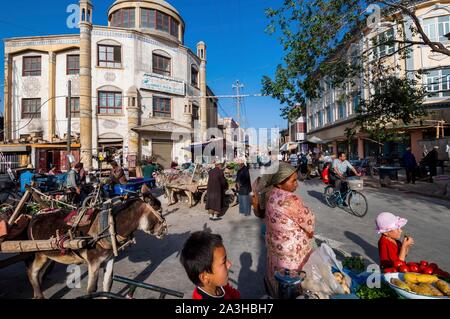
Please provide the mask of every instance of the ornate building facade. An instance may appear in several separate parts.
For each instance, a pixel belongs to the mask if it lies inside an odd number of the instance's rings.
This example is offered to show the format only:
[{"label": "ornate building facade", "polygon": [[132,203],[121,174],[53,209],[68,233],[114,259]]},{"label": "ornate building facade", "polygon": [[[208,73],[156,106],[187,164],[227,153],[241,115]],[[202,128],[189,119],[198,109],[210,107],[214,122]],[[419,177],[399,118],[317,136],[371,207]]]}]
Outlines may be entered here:
[{"label": "ornate building facade", "polygon": [[[106,150],[119,150],[125,166],[133,170],[141,158],[151,156],[167,167],[172,160],[186,156],[183,148],[193,142],[195,126],[200,130],[199,139],[205,139],[206,129],[218,126],[217,100],[206,97],[214,95],[206,82],[207,52],[205,42],[199,42],[195,53],[184,45],[185,22],[177,10],[164,0],[148,0],[136,1],[118,0],[113,3],[108,12],[108,26],[93,25],[92,20],[94,9],[90,0],[80,0],[80,34],[5,39],[5,141],[11,143],[33,138],[48,146],[34,152],[31,157],[37,166],[48,167],[50,163],[63,166],[64,150],[58,151],[62,140],[67,138],[68,116],[71,111],[71,134],[75,140],[74,153],[88,168],[98,165],[92,158]],[[184,135],[183,139],[173,138],[174,131]],[[68,98],[68,81],[72,84],[70,102]]]}]

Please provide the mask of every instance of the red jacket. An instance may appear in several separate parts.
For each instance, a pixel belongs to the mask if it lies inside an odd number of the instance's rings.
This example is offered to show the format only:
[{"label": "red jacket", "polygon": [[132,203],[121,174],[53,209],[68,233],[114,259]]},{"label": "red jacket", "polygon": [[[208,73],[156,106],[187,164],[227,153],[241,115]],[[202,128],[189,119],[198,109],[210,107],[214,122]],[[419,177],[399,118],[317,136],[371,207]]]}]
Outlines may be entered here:
[{"label": "red jacket", "polygon": [[382,269],[389,268],[393,267],[394,262],[398,261],[399,259],[399,255],[401,247],[401,243],[397,241],[393,242],[386,237],[385,236],[381,236],[380,241],[379,239],[378,245],[380,260],[380,265]]},{"label": "red jacket", "polygon": [[[239,291],[233,288],[229,285],[222,287],[223,291],[224,289],[224,294],[222,298],[216,298],[219,299],[232,300],[241,299]],[[197,287],[194,291],[192,297],[193,300],[214,299],[213,297],[209,298],[208,297],[206,293],[205,293]]]}]

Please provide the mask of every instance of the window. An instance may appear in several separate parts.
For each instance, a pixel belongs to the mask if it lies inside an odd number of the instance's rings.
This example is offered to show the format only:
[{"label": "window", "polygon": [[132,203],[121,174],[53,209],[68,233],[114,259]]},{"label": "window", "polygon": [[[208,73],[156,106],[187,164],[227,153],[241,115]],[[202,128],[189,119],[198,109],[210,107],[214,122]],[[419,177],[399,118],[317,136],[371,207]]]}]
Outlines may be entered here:
[{"label": "window", "polygon": [[191,69],[191,82],[192,86],[198,87],[198,77],[199,73],[197,68],[194,66],[192,66]]},{"label": "window", "polygon": [[329,105],[326,110],[327,112],[327,122],[328,124],[332,123],[334,119],[333,118],[333,109],[331,105]]},{"label": "window", "polygon": [[80,56],[78,55],[67,55],[67,75],[75,75],[79,74],[80,66],[80,59],[79,61]]},{"label": "window", "polygon": [[192,112],[192,116],[193,120],[198,120],[199,118],[199,106],[194,104],[193,107]]},{"label": "window", "polygon": [[135,26],[135,9],[133,8],[128,8],[126,9],[121,9],[117,11],[112,14],[111,26],[115,27],[130,28],[134,28]]},{"label": "window", "polygon": [[171,74],[171,59],[160,55],[154,54],[153,55],[153,73],[159,74],[165,76],[170,76]]},{"label": "window", "polygon": [[358,111],[360,106],[360,96],[358,95],[354,95],[353,100],[353,112],[355,115]]},{"label": "window", "polygon": [[36,56],[34,57],[24,57],[23,60],[23,76],[40,76],[41,74],[41,56]]},{"label": "window", "polygon": [[156,14],[156,29],[157,29],[164,32],[169,33],[170,25],[170,17],[167,15],[161,12],[157,11]]},{"label": "window", "polygon": [[426,34],[431,41],[438,42],[444,42],[449,40],[444,36],[450,32],[450,15],[443,16],[430,18],[428,18],[423,20],[423,27]]},{"label": "window", "polygon": [[450,96],[450,69],[443,69],[441,70],[437,70],[429,71],[426,75],[427,92],[431,94],[431,97],[446,97]]},{"label": "window", "polygon": [[[80,98],[78,97],[73,97],[72,96],[70,105],[71,111],[71,117],[75,118],[79,118],[80,116]],[[66,116],[68,119],[68,97],[66,100]]]},{"label": "window", "polygon": [[178,38],[179,34],[179,22],[172,18],[170,20],[170,34],[175,37]]},{"label": "window", "polygon": [[140,13],[141,17],[141,28],[155,29],[169,34],[177,38],[178,38],[179,34],[179,22],[175,19],[168,15],[162,12],[152,9],[146,9],[142,8]]},{"label": "window", "polygon": [[22,119],[36,118],[40,118],[41,116],[41,99],[22,99]]},{"label": "window", "polygon": [[98,58],[99,64],[97,64],[101,67],[116,68],[120,68],[121,66],[121,46],[99,45],[98,48]]},{"label": "window", "polygon": [[323,126],[323,113],[324,112],[320,111],[318,113],[318,126],[321,127]]},{"label": "window", "polygon": [[392,28],[372,38],[372,43],[374,47],[373,52],[374,59],[375,58],[381,58],[387,55],[393,54],[395,51],[395,45],[394,43],[390,44],[384,44],[391,40],[394,40],[394,29]]},{"label": "window", "polygon": [[310,125],[311,129],[314,129],[315,128],[313,116],[310,116],[309,122],[310,120]]},{"label": "window", "polygon": [[340,102],[339,105],[339,109],[338,111],[339,119],[342,119],[346,117],[346,107],[345,102]]},{"label": "window", "polygon": [[156,11],[152,9],[143,9],[145,8],[141,9],[141,28],[145,28],[154,29],[156,28]]},{"label": "window", "polygon": [[155,97],[153,99],[153,116],[156,117],[166,117],[170,118],[171,116],[171,99],[169,98]]},{"label": "window", "polygon": [[103,114],[122,114],[122,94],[118,92],[113,92],[99,91],[98,94],[98,114],[102,115]]}]

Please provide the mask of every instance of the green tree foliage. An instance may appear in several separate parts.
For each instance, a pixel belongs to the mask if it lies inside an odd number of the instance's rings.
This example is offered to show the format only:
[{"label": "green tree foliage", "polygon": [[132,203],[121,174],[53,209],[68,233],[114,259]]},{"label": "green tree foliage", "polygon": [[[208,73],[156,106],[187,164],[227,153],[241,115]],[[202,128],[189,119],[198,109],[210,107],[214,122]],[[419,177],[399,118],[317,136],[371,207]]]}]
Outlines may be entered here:
[{"label": "green tree foliage", "polygon": [[396,136],[395,129],[401,129],[409,125],[416,119],[427,115],[427,110],[423,103],[427,93],[424,87],[420,85],[416,79],[412,79],[393,76],[388,76],[387,78],[379,79],[374,82],[375,89],[370,98],[362,102],[357,112],[356,127],[361,129],[370,134],[373,139],[380,141],[390,141]]},{"label": "green tree foliage", "polygon": [[[334,87],[344,88],[349,83],[353,85],[361,79],[360,85],[372,85],[383,82],[398,66],[386,65],[385,61],[388,56],[397,55],[401,58],[407,57],[413,45],[429,45],[435,52],[450,55],[450,51],[440,43],[430,41],[421,26],[413,5],[416,1],[398,0],[394,1],[324,0],[284,0],[280,7],[267,9],[266,14],[270,22],[267,29],[268,34],[278,35],[285,52],[284,63],[277,66],[274,77],[264,76],[262,80],[263,94],[270,95],[277,99],[285,106],[281,109],[283,117],[291,119],[298,118],[307,101],[320,97],[324,89],[321,85],[321,79],[325,79]],[[408,122],[411,118],[423,113],[419,106],[419,97],[423,95],[423,89],[415,87],[417,80],[405,79],[394,80],[389,78],[390,84],[394,84],[397,91],[383,91],[365,104],[374,107],[374,103],[391,103],[383,118],[399,118]],[[397,29],[395,38],[382,35],[372,40],[372,46],[367,50],[356,41],[369,31],[379,26],[377,12],[367,9],[380,8],[382,16],[389,16],[390,21],[406,27]],[[395,45],[395,51],[382,55],[376,53],[377,48],[383,48]],[[406,98],[397,93],[390,97],[381,95],[395,92],[412,94]],[[370,65],[370,74],[366,74],[363,65]],[[409,30],[413,34],[408,38],[402,30]],[[383,104],[378,105],[379,111],[384,111]],[[405,103],[414,103],[407,108]],[[370,118],[370,114],[366,114],[366,119]],[[412,76],[420,76],[420,72]]]}]

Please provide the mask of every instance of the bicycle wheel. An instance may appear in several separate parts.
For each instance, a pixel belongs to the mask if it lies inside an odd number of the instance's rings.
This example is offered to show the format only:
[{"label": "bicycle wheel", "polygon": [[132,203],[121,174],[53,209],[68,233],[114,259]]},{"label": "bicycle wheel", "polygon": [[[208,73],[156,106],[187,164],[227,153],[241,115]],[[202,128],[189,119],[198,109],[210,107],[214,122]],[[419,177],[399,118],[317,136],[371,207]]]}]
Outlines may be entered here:
[{"label": "bicycle wheel", "polygon": [[333,186],[330,185],[325,188],[324,195],[327,205],[331,207],[331,208],[335,208],[337,205],[334,193],[334,189]]},{"label": "bicycle wheel", "polygon": [[368,210],[368,205],[366,197],[361,193],[357,191],[351,191],[348,196],[347,198],[347,202],[351,211],[354,215],[359,217],[363,217],[367,214]]}]

